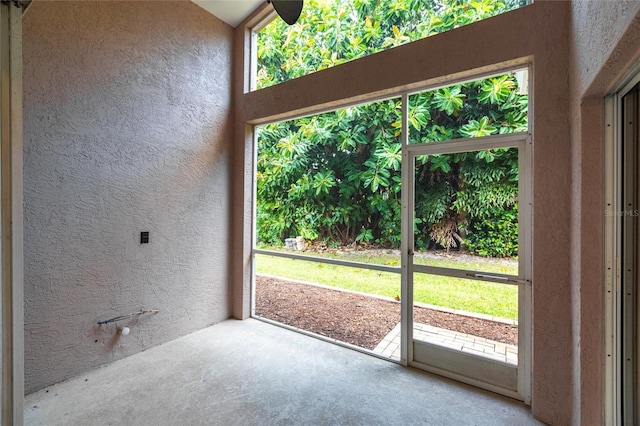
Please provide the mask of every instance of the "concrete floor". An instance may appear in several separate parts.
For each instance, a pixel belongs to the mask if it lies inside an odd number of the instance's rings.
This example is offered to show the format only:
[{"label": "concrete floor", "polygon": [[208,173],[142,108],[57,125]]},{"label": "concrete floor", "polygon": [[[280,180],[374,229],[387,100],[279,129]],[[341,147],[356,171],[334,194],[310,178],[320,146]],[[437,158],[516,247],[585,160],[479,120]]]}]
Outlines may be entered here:
[{"label": "concrete floor", "polygon": [[240,321],[230,320],[151,349],[27,396],[25,403],[25,425],[346,425],[520,425],[541,424],[532,419],[528,409],[519,402],[383,360],[255,320]]}]

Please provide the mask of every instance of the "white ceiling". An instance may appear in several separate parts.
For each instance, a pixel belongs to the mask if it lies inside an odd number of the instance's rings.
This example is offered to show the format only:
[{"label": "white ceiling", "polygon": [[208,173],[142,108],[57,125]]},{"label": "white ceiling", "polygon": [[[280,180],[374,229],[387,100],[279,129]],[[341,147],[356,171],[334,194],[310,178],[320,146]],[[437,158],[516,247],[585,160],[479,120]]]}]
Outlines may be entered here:
[{"label": "white ceiling", "polygon": [[236,27],[260,5],[266,1],[264,0],[191,0],[191,1],[219,18],[233,27]]}]

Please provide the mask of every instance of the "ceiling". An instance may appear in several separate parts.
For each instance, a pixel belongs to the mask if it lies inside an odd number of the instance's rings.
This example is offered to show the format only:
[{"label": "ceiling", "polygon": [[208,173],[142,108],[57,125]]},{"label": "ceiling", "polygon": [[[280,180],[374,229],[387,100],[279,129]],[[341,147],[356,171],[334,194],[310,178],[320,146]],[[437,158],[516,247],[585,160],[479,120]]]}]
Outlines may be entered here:
[{"label": "ceiling", "polygon": [[219,18],[233,27],[235,27],[239,24],[259,6],[266,1],[264,0],[191,0],[191,1]]}]

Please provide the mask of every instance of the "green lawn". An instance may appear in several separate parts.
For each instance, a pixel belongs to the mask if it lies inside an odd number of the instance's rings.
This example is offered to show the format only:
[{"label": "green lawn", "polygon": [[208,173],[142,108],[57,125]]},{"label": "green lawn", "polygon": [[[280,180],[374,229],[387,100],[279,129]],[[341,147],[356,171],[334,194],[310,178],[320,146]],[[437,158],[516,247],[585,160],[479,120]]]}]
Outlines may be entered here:
[{"label": "green lawn", "polygon": [[[517,286],[492,283],[480,281],[423,274],[416,274],[414,278],[414,300],[418,302],[471,312],[481,313],[504,318],[517,320]],[[256,258],[257,273],[317,283],[335,287],[395,298],[400,295],[400,274],[324,264],[265,255],[257,253]],[[428,259],[431,266],[452,267],[490,272],[515,273],[514,266],[475,259],[471,261],[461,262],[449,259]],[[397,255],[364,253],[360,255],[356,252],[346,255],[324,254],[325,257],[334,257],[346,260],[391,265],[398,265]]]}]

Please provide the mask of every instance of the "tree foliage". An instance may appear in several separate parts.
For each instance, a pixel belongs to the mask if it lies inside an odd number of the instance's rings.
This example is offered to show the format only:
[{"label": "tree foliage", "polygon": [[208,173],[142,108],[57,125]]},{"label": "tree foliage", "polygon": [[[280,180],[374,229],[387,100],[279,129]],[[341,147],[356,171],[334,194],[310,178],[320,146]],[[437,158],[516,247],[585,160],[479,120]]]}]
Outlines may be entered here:
[{"label": "tree foliage", "polygon": [[289,27],[282,19],[275,19],[258,33],[258,88],[266,87],[365,56],[491,17],[524,5],[526,0],[312,0],[307,0],[297,24]]},{"label": "tree foliage", "polygon": [[[257,225],[259,242],[279,245],[285,237],[300,235],[309,240],[323,239],[330,243],[372,243],[394,247],[400,244],[401,142],[401,107],[399,99],[392,99],[260,127],[257,171]],[[494,15],[519,5],[519,1],[398,0],[382,1],[364,0],[307,1],[299,24],[289,27],[277,20],[266,27],[258,37],[259,87],[264,87]],[[517,255],[517,149],[500,148],[487,151],[421,156],[416,161],[416,243],[419,250],[437,246],[448,248],[464,246],[477,253],[490,256]],[[508,74],[479,81],[411,95],[408,118],[410,143],[425,143],[459,138],[525,131],[527,127],[527,95],[521,94],[515,74]],[[501,236],[508,240],[498,245],[494,241]]]}]

